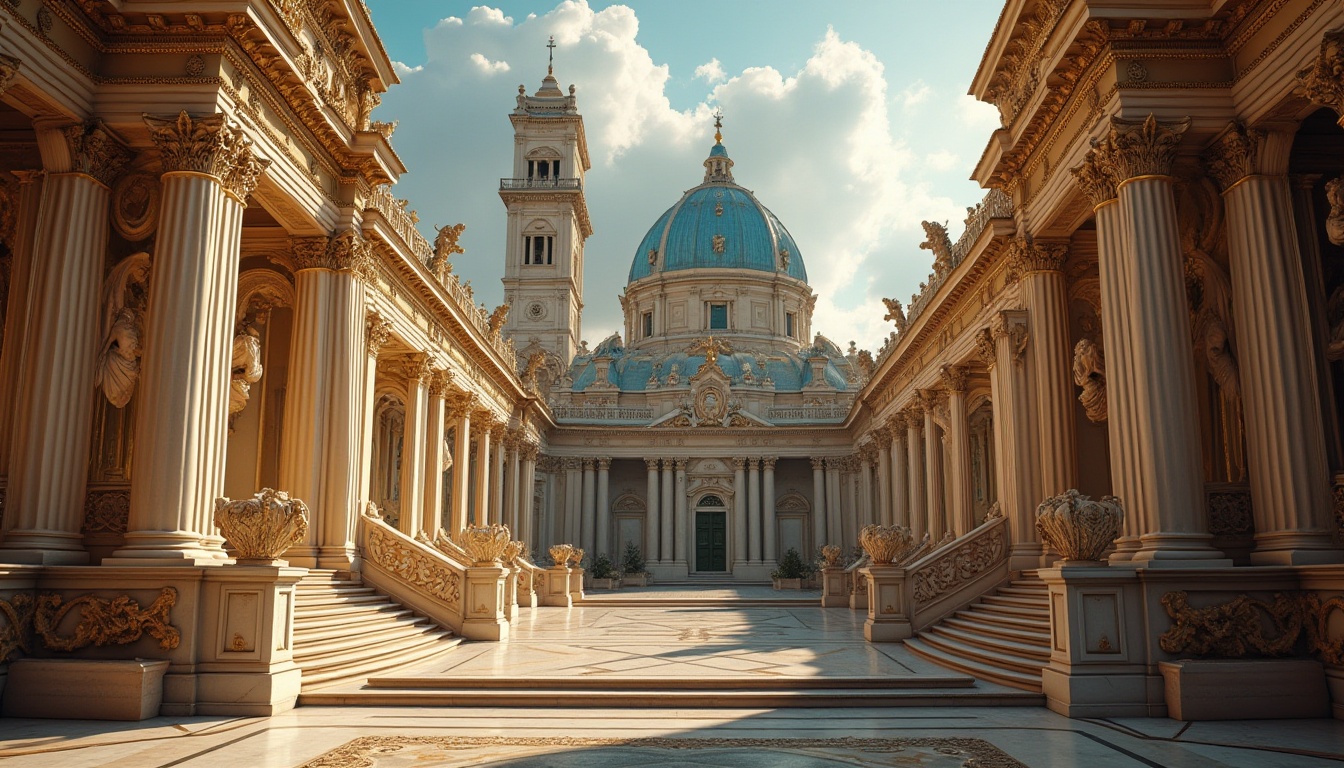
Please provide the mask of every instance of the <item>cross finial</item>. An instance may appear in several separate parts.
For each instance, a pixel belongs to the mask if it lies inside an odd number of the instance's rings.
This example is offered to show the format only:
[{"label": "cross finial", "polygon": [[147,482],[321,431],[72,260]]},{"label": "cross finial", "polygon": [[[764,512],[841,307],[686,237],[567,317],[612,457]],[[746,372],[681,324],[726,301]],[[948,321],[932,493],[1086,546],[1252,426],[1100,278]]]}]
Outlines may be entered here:
[{"label": "cross finial", "polygon": [[717,110],[714,114],[716,132],[715,134],[716,144],[721,144],[722,136],[721,131],[723,114],[722,116],[721,110]]},{"label": "cross finial", "polygon": [[556,46],[555,43],[555,39],[552,34],[546,47],[548,48],[548,75],[553,74],[553,52]]}]

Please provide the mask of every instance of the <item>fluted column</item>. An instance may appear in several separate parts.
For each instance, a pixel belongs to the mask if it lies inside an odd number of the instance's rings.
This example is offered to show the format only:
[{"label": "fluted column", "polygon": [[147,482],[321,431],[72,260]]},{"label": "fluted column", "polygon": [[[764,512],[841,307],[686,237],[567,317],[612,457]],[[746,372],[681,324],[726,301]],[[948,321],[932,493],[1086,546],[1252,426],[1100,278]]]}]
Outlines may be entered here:
[{"label": "fluted column", "polygon": [[509,527],[515,539],[526,541],[522,536],[525,527],[523,516],[522,492],[523,488],[521,474],[522,468],[521,445],[521,438],[516,435],[507,441],[508,457],[506,472],[506,515]]},{"label": "fluted column", "polygon": [[562,529],[562,539],[567,543],[575,543],[582,548],[581,537],[582,499],[583,482],[582,461],[576,458],[565,458],[566,478],[566,498],[564,519]]},{"label": "fluted column", "polygon": [[751,563],[756,564],[760,562],[762,549],[761,535],[762,519],[760,485],[760,469],[761,463],[759,459],[750,459],[748,463],[748,527],[749,559]]},{"label": "fluted column", "polygon": [[519,505],[519,533],[517,538],[527,544],[530,550],[535,551],[541,546],[537,530],[535,502],[536,472],[538,445],[525,441],[520,448],[521,458],[521,471]]},{"label": "fluted column", "polygon": [[966,400],[969,372],[965,366],[945,366],[941,372],[943,381],[948,393],[950,451],[949,452],[950,495],[948,506],[952,529],[957,536],[965,534],[975,527],[971,475],[971,451],[969,421]]},{"label": "fluted column", "polygon": [[676,539],[685,536],[684,532],[678,534],[678,519],[674,509],[674,496],[673,459],[663,458],[662,463],[661,500],[661,528],[660,559],[663,564],[672,564],[675,560],[675,554]]},{"label": "fluted column", "polygon": [[446,396],[451,382],[447,371],[434,371],[431,375],[428,391],[427,426],[424,479],[425,531],[432,534],[443,526],[444,498],[444,466],[447,455],[445,444],[445,432]]},{"label": "fluted column", "polygon": [[1233,125],[1216,140],[1209,154],[1209,171],[1224,190],[1240,380],[1243,398],[1256,547],[1250,556],[1254,564],[1308,564],[1344,562],[1344,554],[1334,542],[1329,472],[1322,429],[1322,411],[1316,382],[1317,369],[1300,252],[1294,227],[1291,190],[1286,174],[1292,135],[1280,133],[1263,134]]},{"label": "fluted column", "polygon": [[659,540],[662,526],[660,500],[658,459],[645,459],[647,475],[646,480],[646,507],[647,513],[646,520],[644,554],[647,562],[655,563],[659,561],[660,555]]},{"label": "fluted column", "polygon": [[374,311],[366,311],[364,324],[365,358],[362,370],[364,379],[362,394],[361,441],[359,452],[359,480],[357,498],[362,503],[372,501],[372,477],[373,457],[376,451],[374,421],[378,398],[376,389],[377,363],[380,352],[390,337],[391,323]]},{"label": "fluted column", "polygon": [[[812,457],[811,462],[813,473],[813,507],[812,512],[813,534],[813,548],[824,546],[827,535],[826,520],[826,500],[825,459],[818,457]],[[805,556],[808,553],[799,553]]]},{"label": "fluted column", "polygon": [[609,553],[615,562],[619,562],[621,553],[612,553],[609,548],[612,523],[609,493],[609,480],[610,458],[598,458],[597,463],[597,486],[596,491],[597,517],[596,548],[599,553]]},{"label": "fluted column", "polygon": [[864,526],[880,521],[880,514],[875,511],[877,495],[874,483],[874,465],[877,457],[870,447],[861,455],[860,472],[860,490],[862,515],[857,524],[857,529],[861,530]]},{"label": "fluted column", "polygon": [[746,563],[749,559],[748,530],[748,496],[746,475],[747,459],[738,457],[733,459],[734,471],[734,495],[733,499],[734,541],[734,562],[739,563]]},{"label": "fluted column", "polygon": [[926,485],[924,453],[922,432],[925,424],[925,415],[921,405],[910,405],[906,412],[906,443],[908,475],[907,479],[909,526],[917,542],[930,530],[927,525],[928,515],[928,501]]},{"label": "fluted column", "polygon": [[492,431],[491,438],[490,495],[489,505],[491,522],[503,524],[504,520],[504,471],[505,461],[504,436],[505,428],[503,424],[499,424],[496,429]]},{"label": "fluted column", "polygon": [[1131,347],[1134,352],[1134,375],[1139,471],[1145,479],[1140,498],[1125,501],[1139,505],[1147,526],[1134,560],[1153,565],[1203,565],[1227,563],[1212,546],[1204,511],[1200,435],[1197,419],[1193,354],[1185,289],[1184,266],[1170,173],[1178,144],[1190,121],[1159,123],[1150,115],[1146,121],[1112,120],[1111,141],[1115,151],[1122,226],[1126,243],[1125,259],[1131,279]]},{"label": "fluted column", "polygon": [[826,478],[825,485],[827,501],[826,506],[825,524],[826,540],[822,543],[839,545],[843,544],[842,521],[843,512],[842,505],[841,465],[843,461],[838,457],[831,457],[826,459]]},{"label": "fluted column", "polygon": [[1012,536],[1010,566],[1014,571],[1040,567],[1043,551],[1035,525],[1035,510],[1045,496],[1039,489],[1040,475],[1036,467],[1036,423],[1033,417],[1031,393],[1025,360],[1029,338],[1026,312],[1013,310],[1000,312],[993,317],[988,334],[993,346],[995,363],[992,374],[997,377],[994,410],[998,464],[999,496],[1003,513],[1009,519]]},{"label": "fluted column", "polygon": [[[364,287],[360,275],[370,271],[368,247],[353,231],[335,237],[295,238],[291,243],[295,280],[295,297],[278,478],[280,487],[307,504],[311,514],[307,537],[285,555],[296,566],[348,569],[354,557],[353,522],[360,479],[356,465],[364,419],[361,409],[362,393],[367,375],[363,336],[367,322],[364,312]],[[221,402],[227,403],[227,393],[220,393]]]},{"label": "fluted column", "polygon": [[[107,239],[108,186],[128,159],[127,152],[99,127],[76,125],[59,127],[38,126],[38,142],[47,171],[29,263],[27,325],[17,356],[22,361],[10,424],[14,433],[0,436],[11,443],[5,519],[6,534],[0,550],[0,561],[74,565],[88,561],[80,536],[92,423],[94,363],[99,343],[100,286]],[[215,196],[221,196],[219,178],[212,178]],[[199,547],[199,534],[188,544]]]},{"label": "fluted column", "polygon": [[910,527],[911,516],[909,512],[910,498],[908,442],[904,415],[898,413],[893,419],[889,429],[891,462],[890,486],[891,490],[891,524]]},{"label": "fluted column", "polygon": [[9,472],[9,460],[14,429],[18,389],[25,369],[23,358],[29,315],[36,308],[30,305],[29,293],[33,251],[45,177],[45,171],[17,170],[11,172],[19,181],[11,249],[11,264],[2,339],[0,343],[0,486],[4,485]]},{"label": "fluted column", "polygon": [[402,373],[406,381],[405,406],[400,483],[401,491],[398,526],[403,533],[413,537],[422,532],[424,527],[424,504],[425,446],[428,429],[429,384],[432,372],[428,354],[416,354],[402,360]]},{"label": "fluted column", "polygon": [[1138,472],[1140,443],[1137,437],[1138,426],[1133,399],[1136,388],[1134,377],[1135,364],[1130,317],[1135,303],[1125,245],[1125,236],[1116,186],[1118,181],[1109,138],[1098,143],[1089,151],[1083,164],[1072,171],[1080,187],[1094,205],[1101,298],[1101,314],[1106,373],[1107,429],[1113,494],[1125,502],[1125,519],[1111,561],[1128,562],[1140,546],[1140,535],[1146,531],[1140,506],[1130,501],[1143,498],[1144,477]]},{"label": "fluted column", "polygon": [[463,530],[470,521],[471,500],[470,496],[471,440],[473,431],[472,413],[476,405],[473,394],[460,390],[451,390],[445,394],[446,415],[454,422],[454,435],[451,506],[449,531],[454,533]]},{"label": "fluted column", "polygon": [[891,438],[889,429],[885,426],[875,431],[878,449],[877,486],[877,509],[875,522],[884,525],[891,525],[895,522],[894,517],[894,508],[892,502],[892,461]]},{"label": "fluted column", "polygon": [[153,407],[137,408],[128,529],[123,548],[115,553],[120,563],[150,565],[220,560],[219,538],[212,524],[214,499],[222,493],[222,456],[227,442],[227,398],[231,360],[231,340],[224,314],[232,314],[237,282],[239,207],[266,166],[252,156],[251,141],[220,114],[191,118],[184,112],[173,118],[145,117],[163,167],[159,216],[138,397]]},{"label": "fluted column", "polygon": [[926,509],[926,529],[934,541],[940,540],[947,528],[943,518],[944,502],[943,461],[943,447],[939,429],[934,418],[934,410],[941,404],[942,392],[935,390],[920,390],[919,394],[923,406],[924,420],[924,446]]},{"label": "fluted column", "polygon": [[764,510],[763,533],[763,550],[762,555],[764,563],[768,565],[775,563],[778,559],[777,544],[777,519],[776,502],[775,473],[776,458],[772,457],[762,459],[763,469],[763,504]]},{"label": "fluted column", "polygon": [[473,414],[473,434],[476,450],[476,458],[474,488],[475,494],[473,503],[475,525],[483,526],[497,521],[491,517],[492,504],[491,471],[493,466],[492,453],[492,434],[496,426],[492,412],[484,409],[477,409]]},{"label": "fluted column", "polygon": [[593,550],[595,541],[596,506],[595,467],[594,459],[582,459],[582,519],[580,537],[580,546],[589,550]]},{"label": "fluted column", "polygon": [[675,478],[674,497],[676,520],[676,529],[675,552],[677,563],[684,567],[689,563],[687,551],[690,542],[694,540],[694,533],[690,526],[687,504],[686,483],[686,467],[688,460],[684,458],[677,458],[675,462]]}]

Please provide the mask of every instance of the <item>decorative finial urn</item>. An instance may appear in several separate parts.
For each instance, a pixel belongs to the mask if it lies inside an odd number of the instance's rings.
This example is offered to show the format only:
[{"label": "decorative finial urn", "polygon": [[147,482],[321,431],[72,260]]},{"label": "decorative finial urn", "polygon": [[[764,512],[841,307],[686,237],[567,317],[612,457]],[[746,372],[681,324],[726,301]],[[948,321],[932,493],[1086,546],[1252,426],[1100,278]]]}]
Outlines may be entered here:
[{"label": "decorative finial urn", "polygon": [[1038,506],[1036,524],[1043,542],[1060,554],[1066,564],[1101,563],[1104,552],[1120,534],[1124,513],[1121,501],[1112,495],[1096,501],[1072,488],[1064,493],[1047,499]]},{"label": "decorative finial urn", "polygon": [[837,545],[824,545],[821,551],[824,563],[826,568],[834,568],[839,567],[841,554],[841,548]]},{"label": "decorative finial urn", "polygon": [[465,551],[475,566],[485,566],[498,565],[504,561],[508,546],[512,540],[509,528],[504,525],[492,524],[488,526],[470,526],[454,534],[453,541]]},{"label": "decorative finial urn", "polygon": [[862,547],[872,560],[874,565],[883,566],[899,562],[915,548],[916,544],[910,529],[899,525],[885,526],[873,524],[865,527],[860,531],[859,540]]},{"label": "decorative finial urn", "polygon": [[218,497],[215,502],[214,524],[221,532],[229,545],[235,551],[238,564],[288,565],[278,557],[305,538],[308,528],[308,509],[302,500],[291,498],[287,492],[265,488],[249,499],[232,500],[227,497]]},{"label": "decorative finial urn", "polygon": [[550,555],[554,566],[562,568],[567,567],[569,561],[572,557],[574,549],[570,544],[559,544],[549,547],[548,551]]},{"label": "decorative finial urn", "polygon": [[585,555],[585,550],[578,548],[573,548],[569,558],[574,568],[581,568],[583,559]]}]

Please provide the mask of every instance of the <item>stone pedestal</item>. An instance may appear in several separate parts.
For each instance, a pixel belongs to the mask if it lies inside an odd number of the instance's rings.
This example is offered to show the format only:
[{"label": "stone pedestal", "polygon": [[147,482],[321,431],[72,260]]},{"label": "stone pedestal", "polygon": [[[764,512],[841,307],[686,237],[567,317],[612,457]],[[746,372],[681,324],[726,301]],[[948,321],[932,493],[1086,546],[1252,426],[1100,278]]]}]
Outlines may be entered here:
[{"label": "stone pedestal", "polygon": [[864,628],[865,639],[870,642],[893,642],[909,638],[913,635],[905,582],[906,572],[904,568],[873,565],[858,572],[868,580],[868,615]]},{"label": "stone pedestal", "polygon": [[14,661],[9,668],[10,680],[3,699],[3,716],[11,717],[96,720],[138,721],[158,716],[163,696],[163,678],[169,666],[169,661],[134,660],[47,659],[25,658]]},{"label": "stone pedestal", "polygon": [[544,586],[540,597],[542,605],[554,607],[572,607],[572,601],[570,593],[570,569],[564,566],[555,566],[545,570],[543,582]]},{"label": "stone pedestal", "polygon": [[519,568],[505,568],[504,616],[506,620],[511,620],[518,615],[519,610],[518,589],[518,578]]},{"label": "stone pedestal", "polygon": [[821,601],[822,607],[844,607],[849,605],[849,595],[848,580],[844,569],[837,567],[822,568],[822,594]]},{"label": "stone pedestal", "polygon": [[586,573],[585,569],[576,567],[569,570],[569,589],[571,602],[580,602],[584,597],[584,577]]},{"label": "stone pedestal", "polygon": [[1331,709],[1324,670],[1320,662],[1310,659],[1198,660],[1184,659],[1176,662],[1159,662],[1168,714],[1173,719],[1187,721],[1254,719],[1300,719],[1329,717]]},{"label": "stone pedestal", "polygon": [[1048,709],[1070,717],[1149,717],[1165,715],[1165,707],[1151,702],[1161,702],[1161,679],[1147,674],[1143,595],[1138,575],[1133,569],[1080,565],[1041,570],[1039,575],[1048,586],[1050,598],[1051,658],[1041,677]]},{"label": "stone pedestal", "polygon": [[279,566],[241,565],[206,570],[202,587],[201,636],[197,669],[197,692],[196,715],[271,716],[294,708],[300,688],[301,672],[293,660],[293,630],[296,584],[307,573],[307,569]]},{"label": "stone pedestal", "polygon": [[506,599],[506,584],[509,574],[508,569],[498,566],[474,566],[466,569],[465,600],[461,634],[465,639],[500,641],[507,640],[509,635],[509,622],[505,615]]}]

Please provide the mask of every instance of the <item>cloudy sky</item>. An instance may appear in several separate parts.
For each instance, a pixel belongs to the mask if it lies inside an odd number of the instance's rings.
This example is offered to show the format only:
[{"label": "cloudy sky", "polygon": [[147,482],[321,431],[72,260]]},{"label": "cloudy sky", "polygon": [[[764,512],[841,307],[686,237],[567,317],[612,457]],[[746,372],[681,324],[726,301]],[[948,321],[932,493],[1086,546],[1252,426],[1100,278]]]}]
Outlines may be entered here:
[{"label": "cloudy sky", "polygon": [[712,111],[724,111],[724,143],[735,162],[734,176],[782,220],[798,243],[818,299],[813,328],[833,340],[875,350],[885,333],[881,297],[908,298],[930,271],[931,253],[920,249],[923,219],[946,222],[955,241],[967,209],[984,195],[967,176],[998,122],[994,109],[965,95],[1003,0],[833,0],[624,0],[566,0],[560,3],[512,0],[488,7],[452,0],[367,0],[375,22],[404,82],[387,93],[374,118],[400,121],[393,143],[410,170],[393,191],[420,212],[422,232],[432,240],[434,225],[466,223],[455,268],[490,307],[501,301],[505,220],[497,180],[511,172],[512,131],[508,118],[520,83],[533,93],[546,73],[546,37],[556,37],[555,70],[563,89],[575,84],[593,165],[584,184],[595,233],[587,242],[583,336],[593,344],[622,327],[618,296],[641,238],[662,212],[703,179],[702,163],[713,143]]}]

